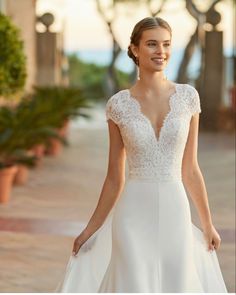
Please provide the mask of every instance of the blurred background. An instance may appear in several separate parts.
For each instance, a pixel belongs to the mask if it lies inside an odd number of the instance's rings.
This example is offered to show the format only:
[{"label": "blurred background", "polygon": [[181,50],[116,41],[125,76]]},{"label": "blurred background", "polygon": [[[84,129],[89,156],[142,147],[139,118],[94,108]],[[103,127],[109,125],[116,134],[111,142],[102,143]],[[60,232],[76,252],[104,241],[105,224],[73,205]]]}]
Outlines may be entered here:
[{"label": "blurred background", "polygon": [[[147,16],[158,16],[164,18],[173,29],[172,56],[165,72],[168,79],[180,83],[192,84],[200,94],[202,112],[200,116],[199,141],[199,162],[205,179],[213,221],[222,238],[218,256],[225,281],[229,292],[235,292],[235,126],[236,101],[235,97],[236,33],[236,9],[234,0],[0,0],[0,255],[1,267],[0,292],[52,292],[63,275],[74,238],[84,227],[96,205],[106,173],[108,161],[108,131],[105,116],[105,104],[108,98],[119,90],[130,87],[136,78],[137,69],[126,53],[133,27],[141,19]],[[196,211],[190,202],[193,222],[200,226]]]}]

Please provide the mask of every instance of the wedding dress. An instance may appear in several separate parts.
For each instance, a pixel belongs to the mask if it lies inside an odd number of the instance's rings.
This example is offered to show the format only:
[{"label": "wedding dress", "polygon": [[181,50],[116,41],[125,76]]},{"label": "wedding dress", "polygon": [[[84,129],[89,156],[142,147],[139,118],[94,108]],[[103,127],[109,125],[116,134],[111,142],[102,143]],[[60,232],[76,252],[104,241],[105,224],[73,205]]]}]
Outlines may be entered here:
[{"label": "wedding dress", "polygon": [[121,293],[134,292],[138,293],[145,292],[170,292],[174,293],[197,292],[204,292],[227,293],[216,252],[209,252],[202,230],[192,223],[189,202],[182,180],[181,173],[182,159],[188,135],[191,117],[195,112],[201,113],[200,100],[197,90],[192,85],[175,83],[175,93],[169,97],[169,105],[170,109],[163,122],[159,135],[156,135],[150,120],[143,114],[138,100],[131,95],[129,89],[122,90],[113,95],[106,103],[106,118],[112,120],[118,125],[126,151],[129,171],[124,188],[118,200],[100,229],[91,236],[80,249],[77,257],[71,256],[65,271],[65,275],[57,290],[59,292],[91,292],[95,293],[106,292]]}]

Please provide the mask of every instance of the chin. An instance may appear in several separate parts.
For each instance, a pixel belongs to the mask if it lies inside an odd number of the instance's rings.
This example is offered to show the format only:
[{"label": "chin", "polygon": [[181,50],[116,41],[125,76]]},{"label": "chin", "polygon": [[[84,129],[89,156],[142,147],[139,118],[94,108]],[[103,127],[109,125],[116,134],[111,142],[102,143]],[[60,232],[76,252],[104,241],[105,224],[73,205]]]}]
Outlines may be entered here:
[{"label": "chin", "polygon": [[156,66],[152,69],[156,72],[160,72],[165,70],[166,69],[166,65],[161,65],[163,66]]},{"label": "chin", "polygon": [[152,64],[152,68],[159,69],[157,70],[162,70],[166,68],[167,64],[166,60],[162,65]]}]

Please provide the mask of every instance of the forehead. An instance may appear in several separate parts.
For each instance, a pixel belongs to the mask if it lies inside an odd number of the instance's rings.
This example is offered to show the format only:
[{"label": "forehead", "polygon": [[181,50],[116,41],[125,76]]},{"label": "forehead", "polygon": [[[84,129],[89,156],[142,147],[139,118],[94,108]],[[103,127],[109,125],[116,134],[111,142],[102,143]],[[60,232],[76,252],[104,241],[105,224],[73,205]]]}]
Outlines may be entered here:
[{"label": "forehead", "polygon": [[150,40],[155,40],[161,42],[172,39],[171,38],[171,36],[168,30],[164,28],[160,27],[156,27],[158,28],[149,29],[142,32],[141,40],[145,42],[145,41]]}]

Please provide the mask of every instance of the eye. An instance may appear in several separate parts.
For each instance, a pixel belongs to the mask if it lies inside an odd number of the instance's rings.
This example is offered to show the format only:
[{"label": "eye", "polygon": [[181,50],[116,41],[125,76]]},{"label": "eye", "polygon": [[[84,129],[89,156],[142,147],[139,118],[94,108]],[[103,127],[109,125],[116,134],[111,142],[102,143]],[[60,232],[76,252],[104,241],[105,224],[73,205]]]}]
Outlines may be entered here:
[{"label": "eye", "polygon": [[154,42],[149,42],[147,45],[151,47],[156,46],[156,43]]},{"label": "eye", "polygon": [[164,45],[165,47],[169,47],[170,45],[170,43],[165,43]]}]

